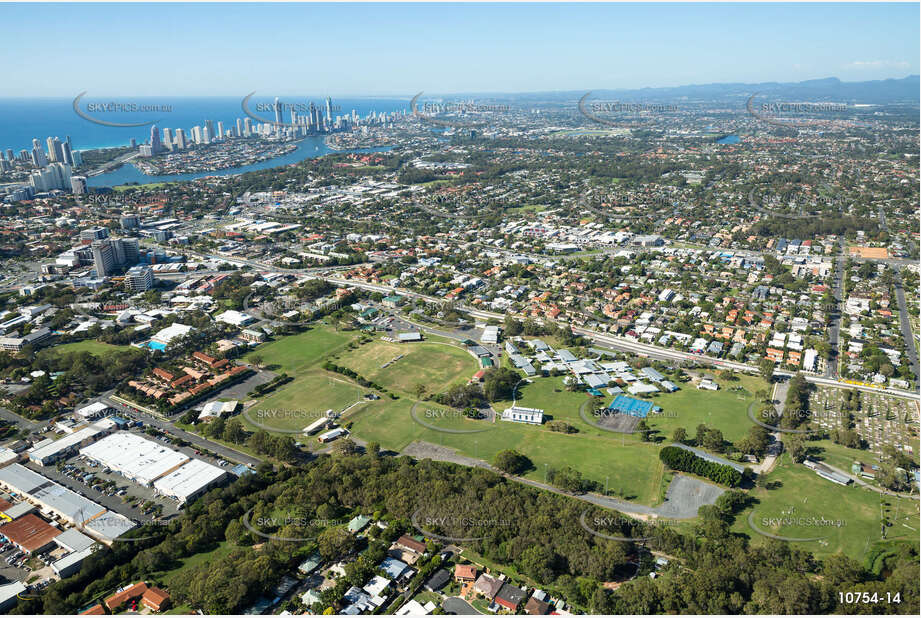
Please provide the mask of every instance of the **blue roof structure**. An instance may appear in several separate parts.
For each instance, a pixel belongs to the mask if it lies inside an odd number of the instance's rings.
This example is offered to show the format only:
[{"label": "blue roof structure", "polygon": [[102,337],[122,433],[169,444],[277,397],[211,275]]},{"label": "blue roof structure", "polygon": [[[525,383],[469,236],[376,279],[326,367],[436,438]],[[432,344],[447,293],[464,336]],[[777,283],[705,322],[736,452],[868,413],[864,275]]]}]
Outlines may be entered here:
[{"label": "blue roof structure", "polygon": [[639,418],[645,418],[655,407],[652,402],[646,401],[623,395],[617,395],[608,407],[608,409],[616,412],[633,416]]}]

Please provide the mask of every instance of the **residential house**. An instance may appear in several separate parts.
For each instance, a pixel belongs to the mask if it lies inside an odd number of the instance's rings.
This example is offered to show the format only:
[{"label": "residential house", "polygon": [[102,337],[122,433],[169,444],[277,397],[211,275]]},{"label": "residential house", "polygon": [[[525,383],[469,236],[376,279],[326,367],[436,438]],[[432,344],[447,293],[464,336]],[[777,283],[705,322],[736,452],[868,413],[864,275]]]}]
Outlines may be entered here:
[{"label": "residential house", "polygon": [[456,564],[454,576],[455,581],[463,583],[472,583],[476,581],[477,568],[471,564]]},{"label": "residential house", "polygon": [[484,573],[479,576],[474,585],[474,591],[489,600],[492,601],[501,589],[503,585],[503,581],[488,574]]},{"label": "residential house", "polygon": [[494,599],[494,602],[500,606],[512,612],[517,612],[519,607],[523,602],[527,592],[519,588],[508,583],[504,583]]}]

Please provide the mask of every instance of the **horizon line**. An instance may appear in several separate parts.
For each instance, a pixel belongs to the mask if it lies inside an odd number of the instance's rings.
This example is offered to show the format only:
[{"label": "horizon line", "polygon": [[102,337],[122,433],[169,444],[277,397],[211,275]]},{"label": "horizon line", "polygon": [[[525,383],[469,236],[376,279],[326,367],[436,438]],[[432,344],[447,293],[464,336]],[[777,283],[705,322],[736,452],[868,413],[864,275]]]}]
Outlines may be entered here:
[{"label": "horizon line", "polygon": [[[913,78],[921,78],[921,74],[912,73],[899,77],[890,77],[870,80],[844,81],[834,76],[789,82],[772,81],[688,83],[677,85],[633,87],[571,88],[551,90],[502,91],[496,90],[438,91],[423,91],[430,96],[467,95],[500,95],[505,96],[551,94],[564,94],[585,92],[634,91],[714,86],[762,86],[767,84],[788,85],[799,85],[830,80],[836,80],[842,84],[852,84],[907,80]],[[292,96],[297,97],[310,96],[352,98],[375,98],[412,99],[416,93],[398,93],[358,94],[354,93],[306,95],[301,93],[271,93],[266,89],[266,97],[283,96]],[[129,96],[159,98],[236,98],[238,94],[181,94],[177,95],[114,93],[93,94],[94,97],[120,97]],[[23,100],[58,99],[71,100],[70,95],[59,95],[23,96],[0,96],[0,100]]]}]

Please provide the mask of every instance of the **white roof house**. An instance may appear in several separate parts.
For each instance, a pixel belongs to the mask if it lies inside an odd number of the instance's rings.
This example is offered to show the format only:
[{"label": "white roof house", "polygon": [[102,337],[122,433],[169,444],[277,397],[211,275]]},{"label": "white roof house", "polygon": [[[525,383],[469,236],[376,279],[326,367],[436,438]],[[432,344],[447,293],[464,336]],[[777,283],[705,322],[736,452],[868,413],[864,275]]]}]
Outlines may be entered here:
[{"label": "white roof house", "polygon": [[657,392],[659,390],[655,385],[649,384],[642,382],[638,381],[628,387],[627,390],[632,394],[643,394]]},{"label": "white roof house", "polygon": [[816,349],[810,348],[804,352],[803,361],[803,370],[813,372],[816,370],[816,363],[818,354]]},{"label": "white roof house", "polygon": [[168,345],[172,340],[186,335],[195,329],[191,326],[178,323],[174,323],[168,327],[160,330],[151,338],[152,341],[166,345]]},{"label": "white roof house", "polygon": [[236,409],[239,402],[235,400],[229,401],[212,401],[205,404],[198,418],[202,420],[217,418],[233,413]]},{"label": "white roof house", "polygon": [[489,325],[485,327],[480,339],[481,342],[489,344],[497,344],[499,336],[499,327],[495,325]]},{"label": "white roof house", "polygon": [[113,409],[102,401],[98,401],[77,410],[76,410],[75,414],[85,419],[90,419],[102,415]]},{"label": "white roof house", "polygon": [[715,391],[719,389],[719,385],[715,382],[710,379],[705,378],[698,384],[697,388],[700,389],[711,390]]},{"label": "white roof house", "polygon": [[504,410],[500,420],[540,425],[543,420],[543,409],[530,408],[518,406],[513,406]]},{"label": "white roof house", "polygon": [[231,309],[223,312],[215,316],[215,320],[221,322],[229,324],[237,327],[246,325],[254,321],[254,318],[248,314]]},{"label": "white roof house", "polygon": [[414,616],[421,615],[430,615],[437,607],[430,601],[423,605],[414,599],[412,599],[396,611],[394,615],[399,616],[405,616],[410,615]]}]

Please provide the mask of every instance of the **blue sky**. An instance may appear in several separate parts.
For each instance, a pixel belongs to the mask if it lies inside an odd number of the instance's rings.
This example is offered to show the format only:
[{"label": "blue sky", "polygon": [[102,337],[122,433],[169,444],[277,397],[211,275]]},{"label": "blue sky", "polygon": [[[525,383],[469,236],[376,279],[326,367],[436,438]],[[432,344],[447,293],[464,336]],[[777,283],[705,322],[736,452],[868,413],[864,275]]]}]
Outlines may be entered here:
[{"label": "blue sky", "polygon": [[0,97],[73,96],[85,90],[96,96],[128,95],[149,96],[243,95],[253,91],[292,94],[317,91],[334,95],[411,95],[415,93],[510,92],[652,87],[721,82],[798,81],[829,76],[852,82],[919,74],[919,4],[888,4],[402,4],[0,4],[0,23],[4,24],[0,56]]}]

